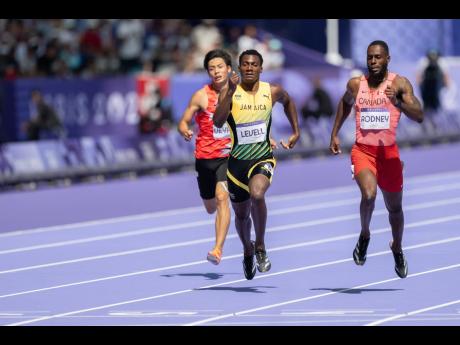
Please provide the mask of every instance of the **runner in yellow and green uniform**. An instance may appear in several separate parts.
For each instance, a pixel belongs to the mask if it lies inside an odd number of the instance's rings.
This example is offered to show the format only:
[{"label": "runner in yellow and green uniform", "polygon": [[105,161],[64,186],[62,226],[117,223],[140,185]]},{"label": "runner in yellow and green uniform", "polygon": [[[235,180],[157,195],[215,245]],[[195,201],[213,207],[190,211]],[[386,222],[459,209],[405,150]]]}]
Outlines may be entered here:
[{"label": "runner in yellow and green uniform", "polygon": [[[232,146],[228,163],[227,177],[230,197],[235,214],[235,225],[244,249],[243,269],[246,278],[250,280],[255,276],[256,268],[261,272],[266,272],[272,267],[267,255],[264,240],[267,216],[267,210],[265,200],[265,194],[270,185],[276,163],[270,142],[270,135],[272,108],[274,103],[279,102],[284,106],[285,113],[291,125],[293,133],[286,144],[281,140],[280,144],[286,149],[292,149],[299,138],[298,117],[294,102],[285,90],[279,85],[274,85],[258,80],[262,71],[263,59],[260,53],[255,50],[246,50],[239,57],[239,69],[242,79],[239,84],[239,76],[234,72],[229,81],[227,88],[221,91],[218,104],[213,119],[215,125],[220,128],[227,122],[230,131]],[[255,242],[251,241],[251,215],[255,230]],[[253,261],[255,255],[257,263]]]}]

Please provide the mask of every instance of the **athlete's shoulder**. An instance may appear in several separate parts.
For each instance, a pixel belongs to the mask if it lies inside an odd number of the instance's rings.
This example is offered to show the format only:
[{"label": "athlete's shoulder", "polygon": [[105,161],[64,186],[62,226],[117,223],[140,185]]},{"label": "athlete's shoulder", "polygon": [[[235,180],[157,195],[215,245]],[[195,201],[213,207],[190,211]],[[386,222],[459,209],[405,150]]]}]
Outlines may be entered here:
[{"label": "athlete's shoulder", "polygon": [[208,85],[205,85],[194,93],[192,97],[192,103],[193,103],[203,109],[207,109],[208,97],[208,93],[210,89]]},{"label": "athlete's shoulder", "polygon": [[273,94],[279,93],[283,91],[284,90],[282,86],[280,84],[276,83],[266,83]]},{"label": "athlete's shoulder", "polygon": [[394,82],[404,83],[409,82],[408,78],[399,74],[395,73],[394,74]]},{"label": "athlete's shoulder", "polygon": [[404,76],[396,74],[394,78],[393,83],[397,88],[404,89],[408,87],[412,87],[412,85],[408,78]]},{"label": "athlete's shoulder", "polygon": [[192,97],[194,98],[198,97],[202,97],[202,96],[206,95],[207,90],[206,89],[207,85],[204,86],[195,91]]},{"label": "athlete's shoulder", "polygon": [[347,88],[354,89],[358,89],[361,81],[361,78],[364,76],[357,76],[350,78],[348,82],[347,83]]}]

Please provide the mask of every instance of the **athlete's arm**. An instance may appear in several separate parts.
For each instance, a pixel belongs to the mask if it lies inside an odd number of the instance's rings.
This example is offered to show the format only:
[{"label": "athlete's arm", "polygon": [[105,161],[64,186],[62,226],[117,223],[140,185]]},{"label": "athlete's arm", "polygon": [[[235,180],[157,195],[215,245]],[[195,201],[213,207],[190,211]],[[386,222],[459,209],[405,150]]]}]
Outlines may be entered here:
[{"label": "athlete's arm", "polygon": [[293,100],[285,90],[279,85],[271,85],[271,89],[272,99],[273,105],[275,102],[279,102],[284,106],[284,111],[290,123],[293,133],[289,138],[286,145],[281,139],[280,143],[284,149],[291,149],[294,147],[300,136],[300,133],[298,123],[298,116],[295,104]]},{"label": "athlete's arm", "polygon": [[392,102],[398,107],[411,119],[419,123],[423,122],[424,117],[421,104],[419,100],[415,97],[412,86],[408,79],[404,77],[400,77],[396,80],[396,87],[397,93],[394,88],[388,87],[385,92]]},{"label": "athlete's arm", "polygon": [[349,115],[354,104],[356,95],[359,88],[359,77],[349,80],[346,87],[346,91],[339,101],[333,128],[331,133],[330,150],[333,154],[337,154],[341,153],[340,146],[340,140],[338,137],[338,133],[344,122]]},{"label": "athlete's arm", "polygon": [[219,99],[217,107],[213,116],[213,122],[216,127],[221,128],[227,120],[228,116],[229,116],[232,103],[232,97],[234,93],[239,82],[239,76],[233,71],[231,76],[228,81],[227,86],[220,92]]},{"label": "athlete's arm", "polygon": [[183,114],[183,115],[178,124],[178,129],[179,133],[183,136],[185,140],[190,141],[193,136],[193,131],[189,127],[191,123],[194,114],[202,108],[203,92],[202,90],[197,90],[192,97],[189,102]]}]

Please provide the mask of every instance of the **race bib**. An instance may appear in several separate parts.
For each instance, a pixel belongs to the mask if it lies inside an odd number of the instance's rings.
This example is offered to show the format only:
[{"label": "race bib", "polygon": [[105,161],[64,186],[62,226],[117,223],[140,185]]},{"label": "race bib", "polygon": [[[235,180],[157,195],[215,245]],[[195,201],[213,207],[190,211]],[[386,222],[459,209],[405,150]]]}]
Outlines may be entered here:
[{"label": "race bib", "polygon": [[230,134],[228,125],[227,123],[223,123],[225,124],[220,128],[217,127],[213,125],[213,138],[216,139],[221,139],[230,138]]},{"label": "race bib", "polygon": [[360,125],[361,129],[370,130],[381,130],[390,128],[390,114],[387,109],[375,108],[362,108],[360,118]]},{"label": "race bib", "polygon": [[259,142],[266,140],[266,135],[267,129],[265,121],[260,121],[256,122],[235,125],[238,139],[238,144],[251,144]]}]

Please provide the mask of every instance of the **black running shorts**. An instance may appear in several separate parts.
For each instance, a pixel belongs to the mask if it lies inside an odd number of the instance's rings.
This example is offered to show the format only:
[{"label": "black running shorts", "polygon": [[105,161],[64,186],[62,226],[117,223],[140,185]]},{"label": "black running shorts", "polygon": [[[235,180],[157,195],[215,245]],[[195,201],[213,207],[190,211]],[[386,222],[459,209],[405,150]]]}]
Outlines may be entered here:
[{"label": "black running shorts", "polygon": [[196,159],[195,164],[195,169],[197,173],[197,180],[201,198],[206,200],[211,199],[215,197],[215,191],[217,182],[228,180],[226,176],[228,157],[223,158],[207,159]]},{"label": "black running shorts", "polygon": [[250,196],[248,184],[251,177],[257,174],[262,174],[268,177],[271,181],[276,164],[276,160],[271,154],[270,156],[251,160],[244,160],[236,159],[230,156],[228,163],[227,180],[230,197],[232,202],[242,202],[248,200]]}]

